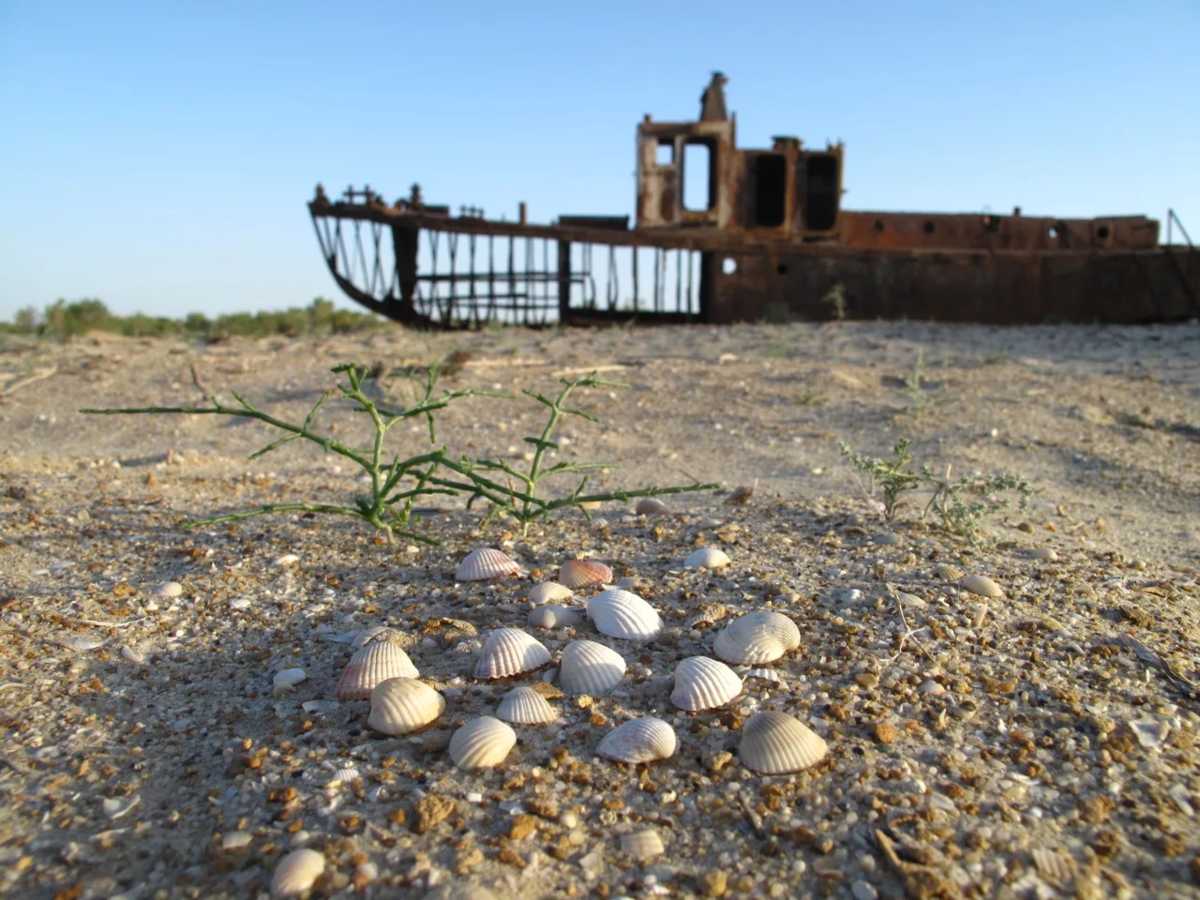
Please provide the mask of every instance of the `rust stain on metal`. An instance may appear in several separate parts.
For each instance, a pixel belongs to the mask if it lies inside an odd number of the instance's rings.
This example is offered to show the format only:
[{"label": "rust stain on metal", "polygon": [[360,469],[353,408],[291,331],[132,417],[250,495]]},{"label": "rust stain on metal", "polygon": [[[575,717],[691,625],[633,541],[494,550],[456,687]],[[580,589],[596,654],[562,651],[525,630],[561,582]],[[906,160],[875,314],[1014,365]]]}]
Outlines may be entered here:
[{"label": "rust stain on metal", "polygon": [[1172,321],[1200,315],[1200,253],[1194,247],[1159,243],[1159,223],[1142,215],[1071,219],[1013,214],[851,211],[842,208],[844,145],[809,148],[796,136],[775,136],[769,149],[738,149],[735,116],[727,111],[724,74],[713,72],[696,122],[656,122],[649,114],[637,125],[635,224],[627,216],[571,215],[543,225],[530,223],[524,202],[514,220],[487,218],[481,208],[426,204],[419,185],[391,204],[369,188],[349,188],[334,202],[319,184],[309,208],[320,245],[334,279],[347,295],[372,310],[402,322],[426,327],[475,327],[495,320],[535,325],[636,319],[643,322],[900,317],[995,323],[1058,321]]}]

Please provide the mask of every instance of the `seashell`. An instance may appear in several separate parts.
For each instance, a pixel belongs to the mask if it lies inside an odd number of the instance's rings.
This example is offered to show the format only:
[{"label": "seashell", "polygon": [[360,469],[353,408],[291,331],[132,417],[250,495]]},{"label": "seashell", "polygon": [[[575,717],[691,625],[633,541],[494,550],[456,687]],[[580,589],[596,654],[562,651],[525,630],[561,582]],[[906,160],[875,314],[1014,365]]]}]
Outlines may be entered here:
[{"label": "seashell", "polygon": [[282,858],[278,864],[272,877],[270,887],[272,895],[280,898],[297,896],[311,889],[315,882],[325,871],[325,859],[322,853],[309,849],[300,849],[291,852]]},{"label": "seashell", "polygon": [[668,758],[674,754],[677,746],[677,738],[669,723],[653,717],[630,719],[608,733],[597,746],[597,754],[619,762],[634,764],[645,763]]},{"label": "seashell", "polygon": [[601,695],[610,692],[624,677],[626,663],[619,653],[604,645],[589,640],[575,640],[563,650],[560,667],[560,687],[565,693],[572,694]]},{"label": "seashell", "polygon": [[273,562],[274,565],[282,567],[293,565],[299,562],[300,558],[297,554],[291,553],[277,557]]},{"label": "seashell", "polygon": [[221,844],[222,850],[227,851],[239,850],[249,845],[254,837],[249,832],[243,831],[233,831],[223,835]]},{"label": "seashell", "polygon": [[497,580],[509,575],[517,574],[521,569],[516,562],[500,550],[491,548],[479,548],[468,554],[461,563],[456,574],[456,581],[470,581]]},{"label": "seashell", "polygon": [[690,629],[694,629],[701,625],[711,625],[727,616],[727,609],[723,604],[713,601],[702,601],[698,607],[698,612],[689,619],[687,624]]},{"label": "seashell", "polygon": [[1068,853],[1043,847],[1039,847],[1032,850],[1032,857],[1039,875],[1042,879],[1060,887],[1076,878],[1078,870],[1075,860]]},{"label": "seashell", "polygon": [[391,640],[398,643],[399,632],[384,626],[375,626],[361,631],[353,632],[346,636],[345,642],[356,648],[360,648],[378,640]]},{"label": "seashell", "polygon": [[565,586],[556,582],[544,582],[533,587],[527,596],[530,601],[539,604],[565,599],[573,596],[573,592]]},{"label": "seashell", "polygon": [[628,576],[620,578],[616,583],[615,587],[622,590],[634,590],[637,584],[637,578],[633,576]]},{"label": "seashell", "polygon": [[940,563],[935,566],[934,571],[935,575],[941,580],[951,582],[957,582],[963,577],[964,573],[958,567],[945,563]]},{"label": "seashell", "polygon": [[654,637],[662,629],[662,622],[658,614],[644,599],[629,591],[615,589],[604,591],[592,597],[587,603],[587,614],[601,633],[613,637],[637,640],[646,640]]},{"label": "seashell", "polygon": [[419,672],[403,649],[395,643],[387,640],[380,640],[368,644],[354,654],[340,675],[335,685],[335,698],[340,701],[353,701],[369,699],[374,688],[383,681],[394,678],[418,678]]},{"label": "seashell", "polygon": [[297,685],[308,679],[304,668],[288,668],[280,671],[273,677],[273,693],[277,696],[292,692]]},{"label": "seashell", "polygon": [[711,709],[721,706],[737,697],[742,692],[742,680],[725,664],[711,658],[700,656],[685,659],[678,664],[674,672],[675,684],[670,699],[676,707],[690,711],[697,711]]},{"label": "seashell", "polygon": [[975,575],[968,575],[961,578],[959,582],[959,587],[971,593],[989,598],[998,598],[1003,597],[1003,591],[997,583],[987,576]]},{"label": "seashell", "polygon": [[468,721],[452,735],[449,745],[449,754],[455,765],[464,770],[471,770],[494,767],[504,761],[516,742],[516,734],[510,726],[494,717],[485,716]]},{"label": "seashell", "polygon": [[695,551],[688,556],[684,562],[685,568],[699,568],[716,569],[730,564],[731,560],[725,552],[717,548],[703,548]]},{"label": "seashell", "polygon": [[755,665],[772,662],[788,651],[799,647],[800,639],[798,628],[792,620],[779,613],[758,611],[745,614],[728,625],[717,635],[713,645],[714,652],[723,660],[733,663]]},{"label": "seashell", "polygon": [[1032,549],[1028,554],[1031,559],[1038,561],[1052,562],[1058,560],[1058,553],[1052,548],[1046,547]]},{"label": "seashell", "polygon": [[559,578],[560,583],[570,589],[576,589],[594,585],[611,583],[612,577],[612,571],[606,564],[593,560],[576,560],[569,560],[560,567]]},{"label": "seashell", "polygon": [[547,701],[541,694],[532,688],[523,686],[512,690],[502,698],[498,708],[497,715],[501,720],[515,724],[532,725],[542,724],[553,721],[559,717],[559,713]]},{"label": "seashell", "polygon": [[580,613],[577,609],[555,604],[546,604],[531,611],[528,621],[529,626],[546,629],[572,627],[580,622]]},{"label": "seashell", "polygon": [[328,782],[328,786],[335,786],[339,785],[350,784],[357,780],[361,780],[363,777],[362,772],[356,767],[350,766],[338,770],[333,775]]},{"label": "seashell", "polygon": [[403,735],[422,728],[436,720],[445,709],[445,699],[441,694],[423,682],[412,678],[399,677],[386,680],[376,686],[370,696],[371,706],[367,724],[374,730],[390,736]]},{"label": "seashell", "polygon": [[168,581],[158,586],[154,592],[154,596],[161,600],[168,600],[180,597],[183,593],[184,589],[180,583],[173,581]]},{"label": "seashell", "polygon": [[774,711],[756,713],[744,723],[739,753],[743,765],[754,772],[771,775],[792,773],[811,767],[827,755],[828,747],[824,740],[796,718]]},{"label": "seashell", "polygon": [[120,654],[124,660],[139,664],[144,662],[145,658],[144,654],[134,649],[127,645],[121,647]]},{"label": "seashell", "polygon": [[670,515],[671,511],[667,504],[657,498],[651,497],[646,497],[639,500],[635,507],[635,514],[642,516]]},{"label": "seashell", "polygon": [[622,835],[620,841],[621,851],[634,858],[637,862],[642,863],[661,856],[665,853],[665,848],[660,834],[656,830],[647,829]]},{"label": "seashell", "polygon": [[228,604],[232,609],[241,610],[249,608],[253,602],[249,597],[238,597],[230,600]]},{"label": "seashell", "polygon": [[1160,749],[1170,731],[1168,722],[1151,719],[1141,719],[1128,722],[1130,729],[1140,745],[1144,748],[1151,749]]},{"label": "seashell", "polygon": [[759,680],[782,685],[784,683],[782,678],[776,670],[768,668],[753,668],[745,673],[745,680],[753,678]]},{"label": "seashell", "polygon": [[491,679],[508,677],[538,668],[551,661],[550,652],[533,637],[521,630],[512,628],[503,628],[492,632],[485,643],[474,673],[475,678]]},{"label": "seashell", "polygon": [[106,818],[113,821],[125,815],[134,809],[140,802],[140,795],[134,794],[121,797],[103,799],[102,804],[102,810]]}]

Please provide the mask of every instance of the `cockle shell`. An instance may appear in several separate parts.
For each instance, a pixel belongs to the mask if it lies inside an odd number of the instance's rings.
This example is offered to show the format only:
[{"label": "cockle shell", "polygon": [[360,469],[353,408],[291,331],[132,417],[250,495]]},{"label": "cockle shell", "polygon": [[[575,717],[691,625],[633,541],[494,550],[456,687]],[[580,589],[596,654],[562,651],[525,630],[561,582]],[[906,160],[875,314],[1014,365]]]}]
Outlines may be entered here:
[{"label": "cockle shell", "polygon": [[663,855],[666,851],[661,836],[657,831],[649,829],[638,831],[630,832],[621,836],[620,842],[621,850],[640,863],[645,862]]},{"label": "cockle shell", "polygon": [[989,598],[1003,598],[1003,590],[996,582],[987,576],[977,575],[966,575],[959,580],[959,587],[971,593]]},{"label": "cockle shell", "polygon": [[742,691],[742,681],[735,672],[722,662],[702,656],[688,658],[679,663],[675,670],[675,684],[671,696],[672,703],[678,708],[690,711],[697,711],[717,708],[736,698]]},{"label": "cockle shell", "polygon": [[529,687],[523,686],[511,691],[502,698],[497,711],[497,717],[506,722],[527,725],[536,725],[553,721],[558,718],[559,714],[540,693]]},{"label": "cockle shell", "polygon": [[283,898],[297,896],[311,889],[315,882],[325,871],[325,858],[321,853],[310,849],[298,849],[284,856],[277,865],[271,881],[271,892],[274,897]]},{"label": "cockle shell", "polygon": [[934,568],[935,575],[940,579],[944,581],[956,582],[962,579],[964,573],[957,567],[948,563],[938,563]]},{"label": "cockle shell", "polygon": [[527,596],[530,601],[539,604],[561,600],[573,596],[573,592],[565,586],[556,582],[545,582],[537,585],[530,590]]},{"label": "cockle shell", "polygon": [[725,552],[717,548],[703,548],[695,551],[687,557],[684,564],[686,568],[699,568],[716,569],[730,564],[731,560]]},{"label": "cockle shell", "polygon": [[516,742],[516,734],[510,726],[495,717],[485,716],[468,721],[454,733],[449,744],[449,754],[453,762],[460,768],[468,771],[496,766],[506,758]]},{"label": "cockle shell", "polygon": [[463,560],[456,573],[456,581],[496,580],[519,572],[521,567],[501,550],[490,548],[480,548],[467,555]]},{"label": "cockle shell", "polygon": [[828,747],[824,740],[796,718],[775,711],[764,711],[756,714],[745,722],[739,752],[742,763],[749,769],[760,774],[776,775],[801,771],[814,765],[827,755]]},{"label": "cockle shell", "polygon": [[475,678],[490,679],[509,677],[541,667],[551,660],[550,652],[535,638],[523,631],[512,628],[502,628],[493,632],[486,641],[474,672]]},{"label": "cockle shell", "polygon": [[436,720],[445,709],[445,699],[441,694],[423,682],[412,678],[401,677],[389,679],[377,685],[370,694],[371,706],[367,723],[372,729],[391,736],[406,734],[424,727]]},{"label": "cockle shell", "polygon": [[730,623],[718,634],[713,646],[714,651],[721,659],[731,663],[754,665],[772,662],[800,645],[799,631],[794,622],[780,613],[757,611],[744,615]]},{"label": "cockle shell", "polygon": [[560,668],[560,687],[565,693],[572,694],[601,695],[610,692],[624,677],[626,663],[619,653],[604,645],[589,640],[578,640],[570,643],[563,651]]},{"label": "cockle shell", "polygon": [[168,600],[180,597],[183,593],[184,589],[180,583],[173,581],[168,581],[158,586],[154,592],[154,596],[161,600]]},{"label": "cockle shell", "polygon": [[420,673],[403,649],[397,644],[386,639],[372,641],[356,651],[340,675],[335,685],[335,698],[343,702],[370,699],[372,691],[378,684],[392,678],[416,678]]},{"label": "cockle shell", "polygon": [[290,693],[301,683],[308,679],[304,669],[296,667],[281,670],[273,677],[273,694],[277,696]]},{"label": "cockle shell", "polygon": [[674,731],[667,722],[652,717],[643,717],[629,720],[608,733],[597,746],[597,754],[613,760],[631,764],[645,763],[668,758],[674,754],[677,746],[677,739]]},{"label": "cockle shell", "polygon": [[561,566],[559,574],[559,582],[567,588],[576,589],[594,585],[612,583],[612,570],[603,563],[592,560],[575,560],[568,561]]},{"label": "cockle shell", "polygon": [[640,596],[625,590],[615,589],[604,591],[592,597],[587,603],[587,614],[601,633],[613,637],[636,640],[646,640],[654,637],[662,629],[662,622],[657,612]]},{"label": "cockle shell", "polygon": [[647,497],[639,500],[635,507],[635,514],[643,516],[669,515],[671,511],[667,504],[657,498],[651,497]]},{"label": "cockle shell", "polygon": [[580,622],[580,613],[578,609],[555,604],[546,604],[531,611],[528,621],[529,626],[546,629],[572,627]]}]

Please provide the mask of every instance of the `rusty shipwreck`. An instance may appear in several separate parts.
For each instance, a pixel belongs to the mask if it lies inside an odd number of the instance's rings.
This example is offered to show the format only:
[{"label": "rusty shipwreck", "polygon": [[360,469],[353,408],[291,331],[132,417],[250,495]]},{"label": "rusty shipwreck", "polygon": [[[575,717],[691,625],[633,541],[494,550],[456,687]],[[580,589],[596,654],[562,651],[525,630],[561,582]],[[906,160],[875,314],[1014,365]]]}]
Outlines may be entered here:
[{"label": "rusty shipwreck", "polygon": [[631,228],[628,216],[564,215],[548,225],[529,223],[522,203],[515,220],[485,218],[482,210],[427,204],[415,184],[409,197],[390,204],[370,188],[347,190],[341,199],[330,200],[319,184],[309,208],[322,253],[337,284],[349,297],[378,314],[422,328],[476,327],[494,321],[535,325],[616,321],[725,323],[739,321],[884,317],[1004,324],[1064,321],[1127,323],[1178,321],[1200,316],[1200,254],[1171,211],[1167,231],[1178,228],[1186,243],[1160,243],[1160,222],[1141,215],[1072,219],[1021,215],[851,211],[842,208],[844,145],[809,150],[797,137],[776,137],[770,149],[738,149],[735,117],[726,113],[723,75],[716,73],[702,97],[698,122],[656,122],[649,115],[637,126],[636,221]]}]

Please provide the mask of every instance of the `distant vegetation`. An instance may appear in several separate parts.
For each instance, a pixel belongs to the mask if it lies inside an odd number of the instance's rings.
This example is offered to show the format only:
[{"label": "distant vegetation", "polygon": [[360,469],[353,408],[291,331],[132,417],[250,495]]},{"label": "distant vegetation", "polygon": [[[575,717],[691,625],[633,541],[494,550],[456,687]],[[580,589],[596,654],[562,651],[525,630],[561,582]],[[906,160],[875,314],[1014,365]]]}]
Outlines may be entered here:
[{"label": "distant vegetation", "polygon": [[295,307],[280,311],[228,314],[211,319],[200,313],[192,313],[182,319],[142,315],[121,316],[110,312],[100,299],[87,299],[71,302],[60,300],[39,312],[32,306],[19,310],[11,323],[0,321],[0,334],[19,334],[60,339],[96,330],[134,337],[171,335],[219,340],[232,336],[263,337],[279,335],[296,336],[314,333],[343,333],[375,328],[385,325],[387,321],[371,313],[335,309],[333,302],[318,296],[308,307]]}]

